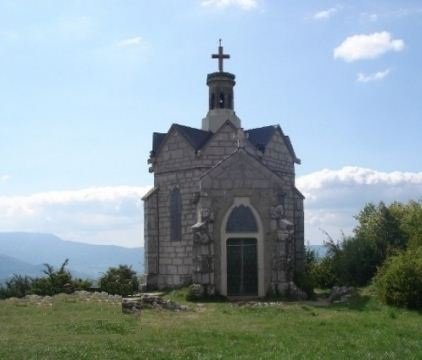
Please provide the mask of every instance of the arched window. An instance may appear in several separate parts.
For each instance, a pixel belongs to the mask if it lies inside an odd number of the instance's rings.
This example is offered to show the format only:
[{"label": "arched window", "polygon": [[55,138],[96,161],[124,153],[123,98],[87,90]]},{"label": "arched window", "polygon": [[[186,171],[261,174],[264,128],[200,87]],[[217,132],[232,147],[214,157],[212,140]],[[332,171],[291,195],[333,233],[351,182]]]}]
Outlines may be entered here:
[{"label": "arched window", "polygon": [[178,188],[174,188],[171,192],[170,197],[170,202],[169,206],[170,214],[170,241],[181,241],[182,236],[182,226],[181,222],[182,218],[182,201],[180,192]]},{"label": "arched window", "polygon": [[258,232],[258,228],[257,223],[255,217],[253,213],[249,207],[244,205],[239,205],[233,209],[229,216],[226,227],[226,233],[247,233]]},{"label": "arched window", "polygon": [[219,106],[220,108],[224,108],[225,106],[225,98],[224,93],[220,93],[219,98]]}]

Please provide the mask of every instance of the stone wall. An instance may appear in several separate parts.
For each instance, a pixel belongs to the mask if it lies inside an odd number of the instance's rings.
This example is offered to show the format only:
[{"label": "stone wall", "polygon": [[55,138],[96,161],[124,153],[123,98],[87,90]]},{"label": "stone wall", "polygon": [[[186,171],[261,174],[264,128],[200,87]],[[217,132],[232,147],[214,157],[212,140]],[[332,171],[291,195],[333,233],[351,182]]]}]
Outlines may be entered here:
[{"label": "stone wall", "polygon": [[267,145],[262,159],[263,163],[280,176],[284,179],[284,181],[288,182],[292,185],[294,185],[294,160],[283,139],[279,131],[275,131],[270,141]]},{"label": "stone wall", "polygon": [[159,241],[159,232],[158,219],[159,219],[157,210],[158,206],[158,188],[154,188],[144,199],[144,258],[145,274],[147,274],[147,284],[154,289],[158,284],[159,249],[158,247]]},{"label": "stone wall", "polygon": [[[199,209],[212,209],[214,221],[212,236],[214,247],[213,252],[216,256],[212,267],[215,271],[215,284],[217,291],[221,291],[220,287],[221,279],[219,272],[221,265],[220,260],[222,252],[221,245],[221,235],[220,230],[223,225],[224,217],[231,206],[235,198],[248,197],[252,206],[258,211],[263,226],[264,246],[264,287],[268,291],[273,280],[273,258],[277,237],[277,228],[271,228],[271,208],[278,205],[278,194],[285,193],[284,210],[284,217],[294,224],[295,198],[294,191],[289,182],[285,182],[267,169],[256,160],[247,154],[245,150],[241,149],[219,165],[211,170],[201,178],[201,191]],[[281,274],[278,280],[285,283],[291,280],[292,274],[285,273],[280,268]],[[285,250],[283,254],[287,259],[287,255],[293,256],[293,239],[289,239],[289,249]]]},{"label": "stone wall", "polygon": [[[284,194],[285,217],[294,224],[298,230],[292,247],[299,264],[303,256],[303,207],[294,190],[294,161],[280,133],[276,131],[263,154],[242,137],[242,132],[229,123],[225,123],[200,151],[196,151],[182,134],[175,127],[168,135],[153,161],[154,185],[157,191],[145,200],[145,260],[148,283],[159,288],[173,287],[191,282],[194,275],[194,280],[217,284],[220,254],[219,243],[222,217],[231,205],[234,197],[241,196],[249,197],[260,213],[265,229],[265,287],[269,286],[272,280],[272,259],[274,248],[273,243],[276,239],[275,230],[270,231],[271,221],[270,208],[278,204],[280,194]],[[205,208],[212,209],[213,215],[212,235],[215,240],[212,247],[202,244],[200,248],[194,247],[194,234],[192,226],[202,220],[200,211]],[[171,241],[170,236],[170,193],[175,188],[179,188],[182,200],[182,234],[181,241]],[[207,272],[197,271],[198,266],[210,268]],[[238,151],[238,144],[243,147]],[[236,161],[234,156],[240,156]],[[201,197],[198,204],[199,193]]]}]

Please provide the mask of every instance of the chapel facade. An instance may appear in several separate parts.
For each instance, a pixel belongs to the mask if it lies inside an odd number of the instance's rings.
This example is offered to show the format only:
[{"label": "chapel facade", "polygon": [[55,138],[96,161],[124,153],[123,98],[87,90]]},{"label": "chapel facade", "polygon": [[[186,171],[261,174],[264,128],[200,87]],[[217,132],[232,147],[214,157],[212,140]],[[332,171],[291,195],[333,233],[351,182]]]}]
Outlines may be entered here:
[{"label": "chapel facade", "polygon": [[145,270],[148,289],[170,288],[192,283],[201,285],[208,295],[219,294],[227,296],[253,296],[262,297],[271,292],[283,294],[292,288],[294,272],[303,271],[304,255],[304,227],[303,196],[295,186],[295,164],[300,164],[289,139],[278,124],[245,130],[234,110],[234,97],[235,75],[224,71],[222,62],[230,56],[224,53],[220,42],[218,54],[211,55],[219,62],[219,71],[208,74],[207,81],[209,92],[209,109],[200,129],[174,124],[170,128],[167,133],[153,133],[152,148],[148,162],[154,175],[154,186],[144,197],[144,222]]}]

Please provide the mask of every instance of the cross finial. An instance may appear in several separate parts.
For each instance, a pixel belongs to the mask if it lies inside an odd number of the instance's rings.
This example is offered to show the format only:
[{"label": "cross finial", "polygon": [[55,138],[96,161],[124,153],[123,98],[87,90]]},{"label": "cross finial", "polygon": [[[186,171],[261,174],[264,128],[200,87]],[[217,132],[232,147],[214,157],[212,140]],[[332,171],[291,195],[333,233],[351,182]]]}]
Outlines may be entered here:
[{"label": "cross finial", "polygon": [[223,69],[223,63],[224,59],[229,59],[230,57],[230,55],[226,54],[224,54],[223,50],[222,41],[223,40],[219,39],[219,43],[218,54],[212,54],[212,58],[214,59],[218,59],[218,61],[219,71],[221,72],[225,71]]}]

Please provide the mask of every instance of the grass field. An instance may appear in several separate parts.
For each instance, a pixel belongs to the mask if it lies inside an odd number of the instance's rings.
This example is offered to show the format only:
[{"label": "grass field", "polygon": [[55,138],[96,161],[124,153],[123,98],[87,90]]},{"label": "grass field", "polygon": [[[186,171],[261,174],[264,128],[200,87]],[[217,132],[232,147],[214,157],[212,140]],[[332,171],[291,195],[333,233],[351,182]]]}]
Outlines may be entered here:
[{"label": "grass field", "polygon": [[[324,307],[307,304],[284,303],[279,305],[253,307],[236,305],[229,303],[187,303],[190,308],[188,312],[173,312],[165,310],[145,310],[140,317],[122,314],[120,306],[103,303],[88,303],[77,301],[71,297],[61,296],[55,300],[52,306],[41,306],[0,301],[0,359],[422,359],[422,314],[384,306],[367,297],[360,297],[350,304]],[[182,303],[182,293],[174,292],[169,296]]]}]

